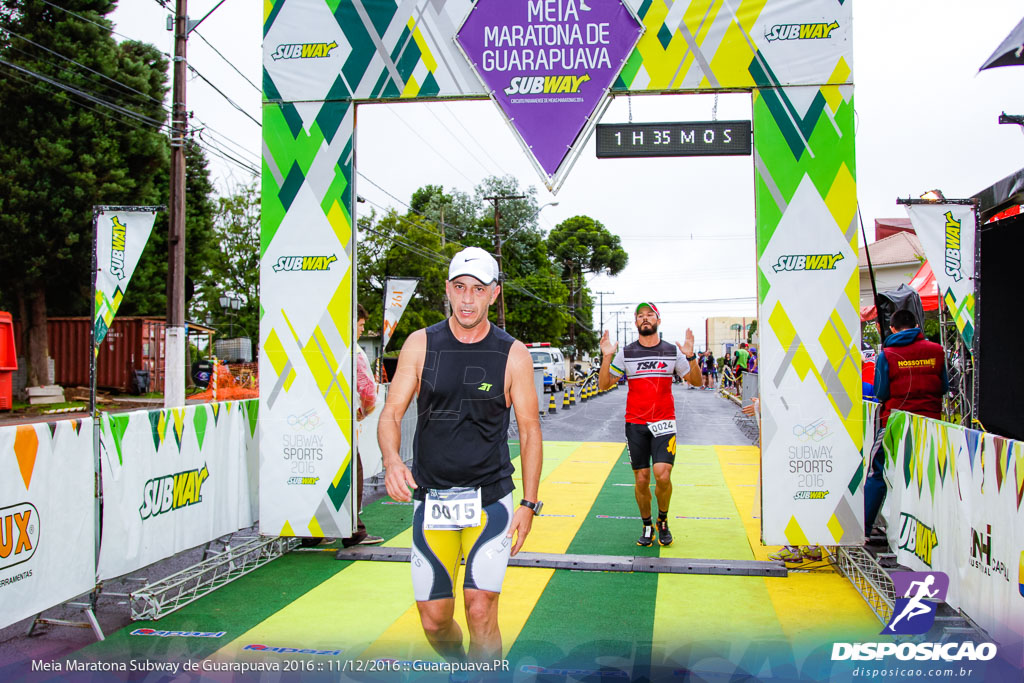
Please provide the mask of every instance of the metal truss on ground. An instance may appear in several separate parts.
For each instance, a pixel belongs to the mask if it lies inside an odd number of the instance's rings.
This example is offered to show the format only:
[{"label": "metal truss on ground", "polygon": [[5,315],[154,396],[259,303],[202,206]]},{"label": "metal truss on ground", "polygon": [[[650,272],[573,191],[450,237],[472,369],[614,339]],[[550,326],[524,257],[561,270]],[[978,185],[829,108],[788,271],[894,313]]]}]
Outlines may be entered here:
[{"label": "metal truss on ground", "polygon": [[285,554],[299,545],[299,539],[278,537],[266,538],[258,537],[236,546],[226,545],[224,551],[172,575],[130,593],[131,619],[136,620],[157,620]]},{"label": "metal truss on ground", "polygon": [[[882,567],[865,548],[857,546],[845,547],[825,547],[831,560],[838,570],[846,577],[865,600],[882,624],[888,624],[893,612],[896,599],[895,590],[887,569]],[[943,642],[960,642],[971,641],[975,643],[991,642],[990,636],[961,611],[940,605],[940,610],[935,618],[933,629],[915,639]]]},{"label": "metal truss on ground", "polygon": [[891,579],[885,569],[881,567],[872,555],[861,546],[824,547],[839,572],[847,578],[883,624],[889,623],[895,603],[895,590]]}]

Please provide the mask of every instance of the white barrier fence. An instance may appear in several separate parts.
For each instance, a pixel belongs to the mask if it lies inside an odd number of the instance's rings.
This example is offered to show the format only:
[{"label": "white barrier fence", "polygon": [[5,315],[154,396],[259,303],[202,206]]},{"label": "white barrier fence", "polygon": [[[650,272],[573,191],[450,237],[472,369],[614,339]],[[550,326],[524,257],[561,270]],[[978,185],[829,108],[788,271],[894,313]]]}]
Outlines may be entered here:
[{"label": "white barrier fence", "polygon": [[95,586],[95,515],[93,441],[93,428],[90,420],[66,420],[59,422],[11,426],[0,429],[0,628],[19,621],[90,590]]},{"label": "white barrier fence", "polygon": [[1024,456],[1024,443],[895,410],[889,419],[884,440],[890,516],[887,536],[900,564],[916,571],[942,571],[950,577],[947,603],[963,611],[999,643],[1000,655],[1017,666],[1024,665]]},{"label": "white barrier fence", "polygon": [[102,415],[100,449],[104,504],[99,562],[96,558],[95,463],[92,420],[76,420],[0,427],[0,629],[94,589],[98,581],[117,577],[255,523],[258,510],[258,439],[256,435],[258,400],[192,405],[179,410],[160,410]]},{"label": "white barrier fence", "polygon": [[98,578],[102,580],[117,577],[255,523],[258,506],[258,458],[254,439],[256,401],[190,405],[183,408],[102,415],[101,463],[104,504]]}]

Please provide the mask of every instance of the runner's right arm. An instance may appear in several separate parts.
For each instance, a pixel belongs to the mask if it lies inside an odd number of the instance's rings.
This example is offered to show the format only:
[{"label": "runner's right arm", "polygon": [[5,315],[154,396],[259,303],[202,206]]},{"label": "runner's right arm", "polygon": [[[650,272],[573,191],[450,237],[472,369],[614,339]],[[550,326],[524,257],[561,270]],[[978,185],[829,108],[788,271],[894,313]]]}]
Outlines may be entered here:
[{"label": "runner's right arm", "polygon": [[404,464],[399,453],[401,437],[401,420],[412,399],[418,391],[420,378],[426,351],[426,331],[421,329],[415,332],[408,337],[401,351],[394,377],[389,388],[386,401],[379,420],[377,435],[383,458],[383,465],[386,471],[385,484],[388,495],[395,501],[406,502],[411,501],[410,488],[418,488],[409,469]]},{"label": "runner's right arm", "polygon": [[617,342],[611,342],[609,335],[609,331],[605,330],[600,340],[600,348],[602,355],[602,359],[598,379],[598,383],[599,389],[604,390],[611,388],[622,374],[621,368],[615,368],[619,372],[612,371],[613,361],[613,357],[617,359],[619,355]]}]

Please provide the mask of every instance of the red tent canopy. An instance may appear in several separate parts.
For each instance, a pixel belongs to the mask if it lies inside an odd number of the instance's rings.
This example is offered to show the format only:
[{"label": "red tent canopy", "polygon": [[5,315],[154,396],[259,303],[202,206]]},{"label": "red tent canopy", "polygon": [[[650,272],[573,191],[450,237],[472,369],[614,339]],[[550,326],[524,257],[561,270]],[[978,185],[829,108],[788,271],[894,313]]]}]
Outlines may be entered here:
[{"label": "red tent canopy", "polygon": [[[939,306],[939,292],[936,279],[929,262],[926,260],[908,284],[921,295],[923,310],[928,311],[937,310]],[[876,308],[873,304],[872,306],[862,306],[860,313],[862,322],[873,321],[877,317]]]}]

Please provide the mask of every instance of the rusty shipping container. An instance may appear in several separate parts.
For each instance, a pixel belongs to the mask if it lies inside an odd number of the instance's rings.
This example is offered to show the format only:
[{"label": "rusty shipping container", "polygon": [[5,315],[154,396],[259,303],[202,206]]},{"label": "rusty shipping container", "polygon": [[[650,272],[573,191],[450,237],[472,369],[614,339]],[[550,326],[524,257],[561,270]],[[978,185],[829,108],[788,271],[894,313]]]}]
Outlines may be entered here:
[{"label": "rusty shipping container", "polygon": [[[145,370],[149,371],[149,392],[162,392],[164,385],[164,352],[165,320],[143,317],[116,317],[99,349],[97,361],[97,388],[126,393],[130,391],[133,370]],[[55,383],[64,387],[89,386],[89,356],[92,321],[85,317],[50,317],[48,321],[48,336],[49,352],[54,361]],[[20,325],[15,322],[16,339],[22,339]]]}]

